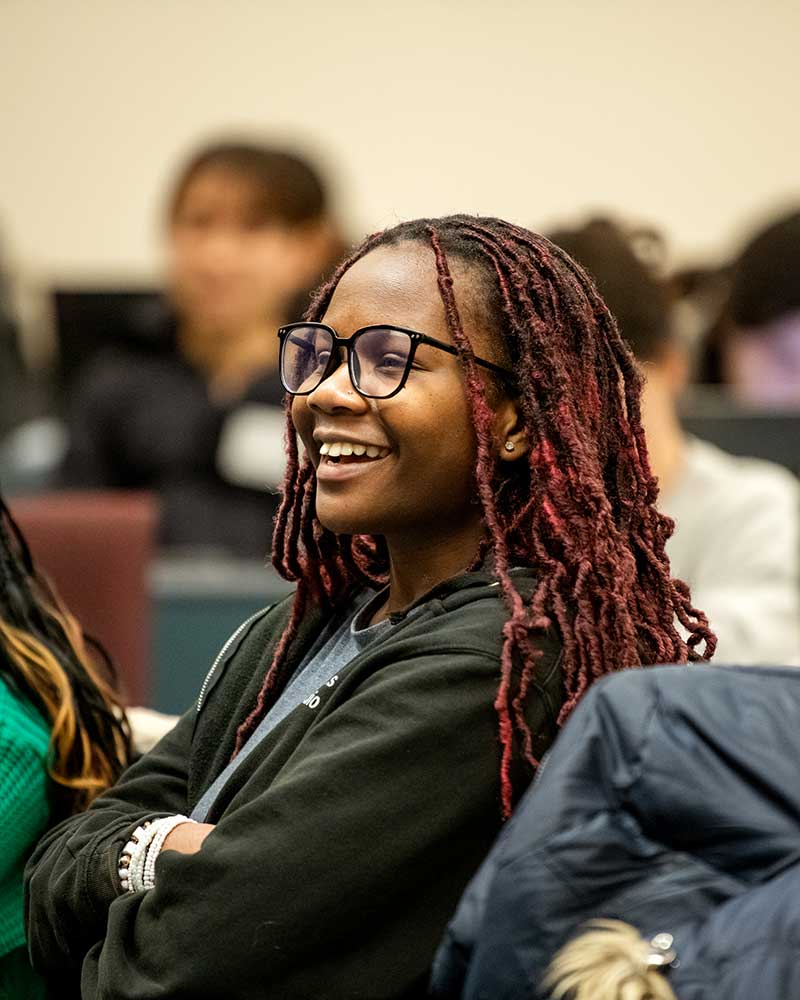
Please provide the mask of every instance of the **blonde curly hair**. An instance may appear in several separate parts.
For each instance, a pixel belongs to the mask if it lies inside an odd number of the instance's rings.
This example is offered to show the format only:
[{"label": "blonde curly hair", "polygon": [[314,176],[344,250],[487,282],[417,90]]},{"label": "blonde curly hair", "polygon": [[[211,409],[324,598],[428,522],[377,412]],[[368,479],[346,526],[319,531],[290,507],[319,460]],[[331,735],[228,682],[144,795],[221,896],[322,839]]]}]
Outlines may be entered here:
[{"label": "blonde curly hair", "polygon": [[543,984],[554,1000],[664,1000],[676,1000],[675,994],[660,970],[675,959],[671,950],[672,940],[669,935],[658,935],[650,941],[643,938],[636,929],[619,920],[595,920],[588,925],[589,929],[563,947],[554,958]]}]

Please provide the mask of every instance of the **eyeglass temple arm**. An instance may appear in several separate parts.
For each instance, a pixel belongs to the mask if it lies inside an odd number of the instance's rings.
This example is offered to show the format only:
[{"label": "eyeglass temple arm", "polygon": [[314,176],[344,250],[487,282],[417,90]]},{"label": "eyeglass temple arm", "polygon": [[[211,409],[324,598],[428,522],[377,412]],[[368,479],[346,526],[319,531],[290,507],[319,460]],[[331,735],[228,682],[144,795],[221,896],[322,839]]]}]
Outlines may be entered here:
[{"label": "eyeglass temple arm", "polygon": [[[502,367],[481,358],[473,354],[473,362],[508,378],[513,379],[513,373]],[[438,348],[447,352],[454,356],[458,357],[459,355],[457,348],[421,334],[419,334],[420,342],[432,344]]]}]

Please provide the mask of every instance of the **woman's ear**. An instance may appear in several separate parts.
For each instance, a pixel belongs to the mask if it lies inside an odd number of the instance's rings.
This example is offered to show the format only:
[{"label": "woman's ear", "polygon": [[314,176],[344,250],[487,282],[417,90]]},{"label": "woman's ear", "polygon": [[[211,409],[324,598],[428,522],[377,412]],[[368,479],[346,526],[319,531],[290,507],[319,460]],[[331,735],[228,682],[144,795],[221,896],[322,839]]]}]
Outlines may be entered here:
[{"label": "woman's ear", "polygon": [[527,433],[517,401],[505,396],[496,407],[494,425],[497,457],[502,461],[513,462],[519,459],[528,452],[530,446]]}]

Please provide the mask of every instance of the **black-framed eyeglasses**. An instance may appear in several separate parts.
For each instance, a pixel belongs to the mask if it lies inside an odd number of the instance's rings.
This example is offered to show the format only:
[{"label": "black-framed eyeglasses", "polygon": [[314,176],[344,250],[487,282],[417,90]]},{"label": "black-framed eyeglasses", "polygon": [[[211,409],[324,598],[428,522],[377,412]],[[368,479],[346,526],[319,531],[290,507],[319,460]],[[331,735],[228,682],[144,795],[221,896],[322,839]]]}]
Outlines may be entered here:
[{"label": "black-framed eyeglasses", "polygon": [[[458,351],[453,346],[412,330],[389,325],[371,325],[357,330],[348,338],[340,338],[333,329],[325,324],[312,322],[300,322],[281,327],[278,332],[280,340],[280,379],[286,391],[292,395],[308,395],[339,367],[341,347],[346,350],[349,375],[354,388],[365,398],[384,399],[396,395],[405,385],[418,345],[424,344],[458,357]],[[475,357],[475,363],[493,372],[513,384],[512,372],[481,358]]]}]

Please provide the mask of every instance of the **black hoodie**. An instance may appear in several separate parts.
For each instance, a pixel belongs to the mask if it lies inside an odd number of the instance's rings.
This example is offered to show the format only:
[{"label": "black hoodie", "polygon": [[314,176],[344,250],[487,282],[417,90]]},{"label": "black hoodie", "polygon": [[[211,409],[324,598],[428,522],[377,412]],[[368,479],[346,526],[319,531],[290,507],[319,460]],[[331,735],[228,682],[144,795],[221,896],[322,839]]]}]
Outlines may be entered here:
[{"label": "black hoodie", "polygon": [[[252,707],[289,613],[289,600],[256,619],[230,645],[204,686],[202,697],[170,733],[87,811],[51,830],[38,847],[28,867],[27,928],[34,965],[64,984],[82,963],[82,997],[124,1000],[303,998],[322,1000],[423,997],[435,947],[459,896],[500,829],[498,721],[493,704],[498,689],[502,626],[509,613],[489,573],[464,574],[428,593],[415,616],[395,616],[398,626],[359,654],[337,681],[288,715],[236,770],[207,817],[217,825],[195,856],[166,851],[158,860],[156,889],[136,894],[122,893],[117,874],[118,856],[134,827],[150,816],[188,812],[231,757],[237,728]],[[558,642],[548,635],[539,642],[542,651],[527,713],[539,756],[550,746],[562,697]],[[325,623],[319,613],[307,615],[289,652],[289,669],[299,662]],[[516,585],[528,594],[533,583],[529,571],[516,570]]]}]

